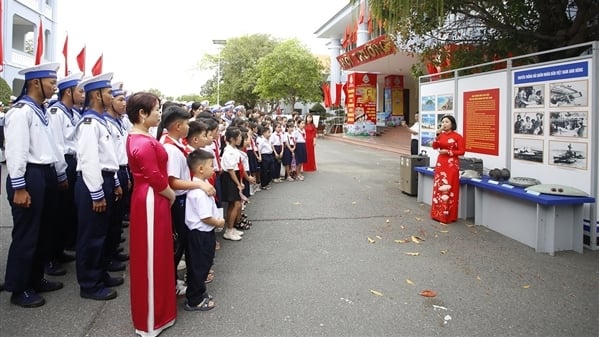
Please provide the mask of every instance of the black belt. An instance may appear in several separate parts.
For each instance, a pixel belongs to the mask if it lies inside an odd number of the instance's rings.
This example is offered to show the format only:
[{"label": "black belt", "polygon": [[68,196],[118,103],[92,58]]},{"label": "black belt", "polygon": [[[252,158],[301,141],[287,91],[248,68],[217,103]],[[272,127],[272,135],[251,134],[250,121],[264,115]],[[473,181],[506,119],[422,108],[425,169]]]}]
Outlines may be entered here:
[{"label": "black belt", "polygon": [[120,165],[119,168],[119,170],[126,170],[128,169],[128,165]]},{"label": "black belt", "polygon": [[115,172],[111,171],[102,170],[102,176],[112,177],[114,176]]},{"label": "black belt", "polygon": [[65,156],[64,154],[65,158],[76,158],[76,155],[74,154],[65,154]]},{"label": "black belt", "polygon": [[182,194],[184,195],[176,196],[177,201],[178,200],[184,199],[186,198],[186,194]]},{"label": "black belt", "polygon": [[53,164],[43,164],[31,163],[27,163],[27,167],[42,168],[48,168],[53,166]]}]

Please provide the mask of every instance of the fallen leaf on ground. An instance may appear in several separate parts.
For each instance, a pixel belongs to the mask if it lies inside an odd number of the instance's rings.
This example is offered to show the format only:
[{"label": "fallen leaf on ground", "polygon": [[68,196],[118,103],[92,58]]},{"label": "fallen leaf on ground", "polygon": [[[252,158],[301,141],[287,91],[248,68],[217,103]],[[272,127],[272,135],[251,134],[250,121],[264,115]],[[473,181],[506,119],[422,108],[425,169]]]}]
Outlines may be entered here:
[{"label": "fallen leaf on ground", "polygon": [[421,254],[418,252],[407,252],[404,254],[411,256],[418,256]]},{"label": "fallen leaf on ground", "polygon": [[476,225],[472,224],[467,224],[467,227],[473,227]]},{"label": "fallen leaf on ground", "polygon": [[353,201],[352,204],[355,205],[356,203],[356,201]]},{"label": "fallen leaf on ground", "polygon": [[481,281],[481,277],[477,275],[477,280],[480,281]]},{"label": "fallen leaf on ground", "polygon": [[375,290],[370,290],[371,293],[378,296],[383,296],[383,293]]},{"label": "fallen leaf on ground", "polygon": [[411,284],[409,285],[414,285],[416,284],[412,281],[408,279],[406,279],[406,283]]},{"label": "fallen leaf on ground", "polygon": [[419,295],[426,297],[436,297],[437,295],[438,294],[434,291],[430,290],[424,290],[420,292]]},{"label": "fallen leaf on ground", "polygon": [[443,233],[447,233],[450,231],[446,230],[442,230],[439,232]]},{"label": "fallen leaf on ground", "polygon": [[531,288],[530,287],[530,285],[528,284],[521,287],[525,289]]},{"label": "fallen leaf on ground", "polygon": [[418,217],[414,218],[418,221],[423,221],[423,219]]},{"label": "fallen leaf on ground", "polygon": [[368,242],[371,243],[375,243],[375,240],[371,239],[373,238],[368,237]]},{"label": "fallen leaf on ground", "polygon": [[388,219],[387,218],[385,222],[387,223],[389,223],[392,222]]},{"label": "fallen leaf on ground", "polygon": [[421,236],[414,236],[417,240],[421,241],[425,241],[425,239]]},{"label": "fallen leaf on ground", "polygon": [[292,204],[296,205],[300,205],[302,203],[298,202],[295,202]]},{"label": "fallen leaf on ground", "polygon": [[410,209],[406,209],[405,211],[404,209],[404,213],[409,213],[410,211]]},{"label": "fallen leaf on ground", "polygon": [[378,235],[375,237],[380,240],[382,240],[382,237]]},{"label": "fallen leaf on ground", "polygon": [[402,225],[400,225],[401,230],[402,229],[404,229],[406,228]]},{"label": "fallen leaf on ground", "polygon": [[420,243],[420,239],[419,241],[418,238],[414,236],[411,236],[411,241],[417,244]]},{"label": "fallen leaf on ground", "polygon": [[402,239],[398,239],[400,240],[394,240],[394,242],[399,243],[406,243],[410,242],[410,241]]},{"label": "fallen leaf on ground", "polygon": [[440,253],[443,255],[447,253],[449,251],[447,250],[442,250]]}]

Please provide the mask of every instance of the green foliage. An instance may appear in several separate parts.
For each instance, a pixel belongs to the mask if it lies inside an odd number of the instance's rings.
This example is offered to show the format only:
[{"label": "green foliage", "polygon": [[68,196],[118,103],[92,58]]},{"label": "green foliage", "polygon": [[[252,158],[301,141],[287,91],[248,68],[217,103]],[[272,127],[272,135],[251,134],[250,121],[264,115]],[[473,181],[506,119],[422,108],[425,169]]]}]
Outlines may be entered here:
[{"label": "green foliage", "polygon": [[0,78],[0,101],[4,104],[5,108],[10,102],[10,97],[12,94],[12,90],[6,81],[2,78]]},{"label": "green foliage", "polygon": [[185,94],[187,95],[183,95],[176,98],[177,101],[188,102],[200,102],[205,99],[201,96],[196,94]]},{"label": "green foliage", "polygon": [[257,65],[258,75],[256,86],[253,91],[264,99],[277,100],[281,99],[292,106],[298,101],[305,102],[320,102],[322,98],[320,86],[323,71],[322,66],[318,59],[310,53],[310,51],[296,39],[291,39],[278,44],[271,53],[263,57],[259,60]]},{"label": "green foliage", "polygon": [[147,92],[157,95],[159,97],[163,97],[163,96],[162,92],[158,89],[155,88],[151,88],[147,90]]},{"label": "green foliage", "polygon": [[[396,37],[400,49],[416,52],[421,56],[423,61],[443,66],[444,70],[479,64],[497,59],[578,44],[599,39],[599,0],[526,0],[516,1],[494,0],[432,0],[428,1],[416,0],[368,0],[369,8],[374,20],[381,20],[386,30]],[[580,50],[572,50],[568,53],[558,53],[544,57],[544,59],[555,59],[579,54]],[[449,51],[447,46],[461,46],[456,50]],[[355,4],[359,0],[349,0]]]}]

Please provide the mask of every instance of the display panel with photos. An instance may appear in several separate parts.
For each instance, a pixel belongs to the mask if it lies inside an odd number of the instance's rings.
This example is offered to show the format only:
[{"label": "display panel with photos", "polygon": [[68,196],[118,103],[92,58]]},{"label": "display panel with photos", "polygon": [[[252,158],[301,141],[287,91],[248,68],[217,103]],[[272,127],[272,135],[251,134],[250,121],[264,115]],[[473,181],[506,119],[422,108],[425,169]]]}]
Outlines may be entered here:
[{"label": "display panel with photos", "polygon": [[513,138],[513,159],[528,161],[538,163],[543,163],[544,155],[544,143],[542,139],[520,138]]},{"label": "display panel with photos", "polygon": [[544,107],[545,103],[544,95],[545,93],[545,85],[534,85],[532,86],[524,86],[515,88],[514,101],[514,108],[518,109],[535,108],[540,108]]},{"label": "display panel with photos", "polygon": [[559,137],[584,138],[588,138],[588,113],[585,111],[561,111],[557,112],[550,112],[549,123],[550,121],[550,136]]},{"label": "display panel with photos", "polygon": [[584,107],[588,106],[588,83],[585,79],[581,81],[559,82],[549,84],[550,85],[549,107]]},{"label": "display panel with photos", "polygon": [[514,126],[513,130],[514,134],[540,135],[544,134],[544,112],[522,112],[514,112]]},{"label": "display panel with photos", "polygon": [[549,142],[549,163],[553,165],[585,170],[587,169],[588,154],[587,149],[587,143],[576,142],[560,141],[553,140]]}]

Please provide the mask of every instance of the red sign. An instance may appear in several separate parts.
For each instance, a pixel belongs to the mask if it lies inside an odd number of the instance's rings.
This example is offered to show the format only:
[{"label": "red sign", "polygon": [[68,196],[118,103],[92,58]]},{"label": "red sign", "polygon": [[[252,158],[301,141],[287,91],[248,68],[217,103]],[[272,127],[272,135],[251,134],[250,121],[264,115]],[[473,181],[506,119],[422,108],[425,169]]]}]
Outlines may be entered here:
[{"label": "red sign", "polygon": [[397,50],[395,45],[391,38],[386,35],[382,35],[348,52],[337,57],[337,59],[343,70],[348,70],[359,65],[396,53]]},{"label": "red sign", "polygon": [[348,75],[348,94],[347,99],[348,123],[351,124],[358,120],[369,120],[376,123],[376,114],[377,92],[376,88],[377,82],[377,74],[359,73],[353,73]]},{"label": "red sign", "polygon": [[464,112],[463,116],[464,120],[464,130],[463,134],[465,142],[466,151],[470,152],[493,155],[498,155],[499,151],[499,106],[500,92],[498,88],[490,89],[475,91],[464,92]]}]

